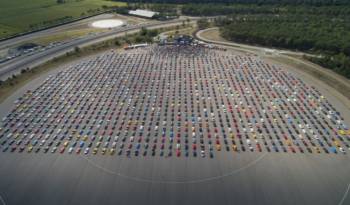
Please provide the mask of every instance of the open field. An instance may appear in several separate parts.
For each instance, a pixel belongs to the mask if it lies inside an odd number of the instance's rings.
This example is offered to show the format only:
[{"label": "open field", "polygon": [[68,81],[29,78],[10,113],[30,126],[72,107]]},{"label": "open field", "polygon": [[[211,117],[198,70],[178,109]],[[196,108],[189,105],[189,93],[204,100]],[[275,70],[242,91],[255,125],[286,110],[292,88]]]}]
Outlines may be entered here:
[{"label": "open field", "polygon": [[24,32],[32,29],[31,28],[30,25],[35,26],[44,26],[43,22],[46,21],[47,22],[46,26],[55,23],[60,23],[55,20],[62,18],[69,16],[69,17],[76,18],[81,17],[84,12],[86,15],[93,14],[93,9],[96,13],[98,8],[102,12],[102,6],[120,6],[125,5],[125,3],[102,0],[69,0],[63,4],[57,4],[55,0],[32,0],[29,2],[26,0],[18,0],[14,1],[8,0],[2,0],[0,3],[0,38],[2,38],[20,32]]},{"label": "open field", "polygon": [[176,30],[163,32],[161,35],[173,36],[178,35],[192,35],[193,33],[197,28],[198,27],[194,26],[192,28],[192,26],[188,28],[184,28]]}]

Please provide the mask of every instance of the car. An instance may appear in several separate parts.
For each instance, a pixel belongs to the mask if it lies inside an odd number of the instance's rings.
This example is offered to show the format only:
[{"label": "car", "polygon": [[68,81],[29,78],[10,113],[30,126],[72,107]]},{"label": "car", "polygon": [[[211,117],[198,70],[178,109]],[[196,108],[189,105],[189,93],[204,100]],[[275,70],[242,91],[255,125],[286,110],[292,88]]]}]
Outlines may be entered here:
[{"label": "car", "polygon": [[80,154],[81,150],[81,148],[79,146],[76,150],[76,154]]},{"label": "car", "polygon": [[38,147],[35,149],[35,153],[39,153],[41,149],[42,148]]},{"label": "car", "polygon": [[70,154],[73,152],[74,148],[72,147],[70,147],[68,151],[69,155]]},{"label": "car", "polygon": [[7,142],[7,140],[3,140],[5,141],[2,141],[1,145],[5,145]]},{"label": "car", "polygon": [[62,148],[61,146],[60,153],[63,154],[64,152],[66,147],[64,145]]},{"label": "car", "polygon": [[25,148],[26,147],[23,146],[19,147],[19,152],[23,152]]},{"label": "car", "polygon": [[114,155],[115,153],[115,149],[111,148],[109,151],[110,156],[111,155]]},{"label": "car", "polygon": [[57,147],[56,146],[52,148],[51,153],[55,153],[57,149]]},{"label": "car", "polygon": [[344,148],[340,147],[339,148],[340,152],[345,154],[346,153]]},{"label": "car", "polygon": [[98,151],[97,147],[96,149],[95,147],[92,152],[92,154],[96,155]]},{"label": "car", "polygon": [[204,158],[205,157],[205,153],[204,150],[201,150],[201,157]]},{"label": "car", "polygon": [[86,155],[89,153],[90,149],[91,148],[87,147],[84,152],[85,156]]},{"label": "car", "polygon": [[2,151],[5,152],[9,149],[9,146],[5,146]]},{"label": "car", "polygon": [[102,148],[101,154],[104,155],[106,153],[107,149],[106,148]]},{"label": "car", "polygon": [[49,147],[47,146],[43,149],[45,154],[46,153],[47,153],[49,149]]},{"label": "car", "polygon": [[210,157],[211,158],[215,157],[214,156],[213,152],[212,151],[209,153]]},{"label": "car", "polygon": [[176,150],[176,156],[179,157],[181,156],[181,151],[180,150]]},{"label": "car", "polygon": [[28,153],[32,152],[33,148],[33,146],[29,146],[27,149],[27,151]]},{"label": "car", "polygon": [[14,152],[17,148],[17,146],[12,146],[11,148],[11,152]]}]

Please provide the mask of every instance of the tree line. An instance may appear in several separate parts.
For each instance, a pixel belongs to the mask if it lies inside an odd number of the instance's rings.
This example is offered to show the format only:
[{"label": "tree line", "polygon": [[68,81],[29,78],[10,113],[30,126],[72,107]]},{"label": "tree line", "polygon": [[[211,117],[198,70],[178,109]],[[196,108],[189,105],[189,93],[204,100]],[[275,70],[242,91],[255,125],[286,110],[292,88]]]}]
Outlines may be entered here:
[{"label": "tree line", "polygon": [[248,4],[269,5],[307,5],[320,6],[325,5],[323,6],[336,5],[350,5],[350,2],[347,0],[117,0],[120,1],[131,3],[173,3],[177,4],[198,3],[220,3],[233,4],[231,3],[238,4]]},{"label": "tree line", "polygon": [[220,27],[221,36],[226,39],[237,42],[252,44],[303,51],[316,54],[321,57],[310,58],[310,60],[335,71],[340,74],[350,78],[350,19],[348,15],[342,16],[321,15],[307,14],[300,15],[288,14],[281,14],[277,15],[271,14],[237,14],[222,18],[216,19],[216,25]]},{"label": "tree line", "polygon": [[238,4],[232,4],[228,5],[222,4],[186,4],[181,6],[181,10],[183,15],[200,16],[213,16],[220,15],[243,14],[272,14],[279,15],[277,14],[312,15],[316,15],[339,16],[350,16],[350,6],[311,6],[307,5],[303,6],[285,5],[287,6],[279,5],[274,5]]}]

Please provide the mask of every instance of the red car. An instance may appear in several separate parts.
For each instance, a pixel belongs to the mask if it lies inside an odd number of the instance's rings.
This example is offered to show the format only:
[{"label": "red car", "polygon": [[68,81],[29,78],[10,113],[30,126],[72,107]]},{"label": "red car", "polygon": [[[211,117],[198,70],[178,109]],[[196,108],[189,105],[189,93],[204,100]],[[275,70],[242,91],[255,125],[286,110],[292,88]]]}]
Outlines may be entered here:
[{"label": "red car", "polygon": [[77,148],[76,153],[76,154],[80,154],[81,150],[81,148]]},{"label": "red car", "polygon": [[63,147],[60,149],[60,153],[63,154],[65,150],[65,147]]}]

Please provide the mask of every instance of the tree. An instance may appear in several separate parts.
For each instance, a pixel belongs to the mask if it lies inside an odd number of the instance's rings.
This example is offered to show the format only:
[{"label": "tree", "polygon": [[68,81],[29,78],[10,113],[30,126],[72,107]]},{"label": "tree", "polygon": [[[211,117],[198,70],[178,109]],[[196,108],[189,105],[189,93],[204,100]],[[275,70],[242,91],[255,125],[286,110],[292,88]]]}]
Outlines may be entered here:
[{"label": "tree", "polygon": [[204,29],[208,27],[209,27],[209,23],[207,19],[201,19],[197,21],[197,25],[199,29]]},{"label": "tree", "polygon": [[76,53],[80,53],[81,50],[77,45],[74,49],[75,54]]}]

